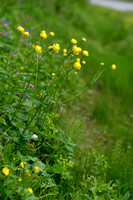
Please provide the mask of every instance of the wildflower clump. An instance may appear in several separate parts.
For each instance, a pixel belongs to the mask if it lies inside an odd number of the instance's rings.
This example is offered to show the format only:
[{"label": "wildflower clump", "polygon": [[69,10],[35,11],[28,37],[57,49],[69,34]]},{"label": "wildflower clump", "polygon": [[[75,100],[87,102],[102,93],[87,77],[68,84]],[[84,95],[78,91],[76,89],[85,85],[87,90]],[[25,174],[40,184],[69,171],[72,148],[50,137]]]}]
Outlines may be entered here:
[{"label": "wildflower clump", "polygon": [[9,168],[5,167],[2,169],[3,174],[7,176],[8,176],[10,172]]}]

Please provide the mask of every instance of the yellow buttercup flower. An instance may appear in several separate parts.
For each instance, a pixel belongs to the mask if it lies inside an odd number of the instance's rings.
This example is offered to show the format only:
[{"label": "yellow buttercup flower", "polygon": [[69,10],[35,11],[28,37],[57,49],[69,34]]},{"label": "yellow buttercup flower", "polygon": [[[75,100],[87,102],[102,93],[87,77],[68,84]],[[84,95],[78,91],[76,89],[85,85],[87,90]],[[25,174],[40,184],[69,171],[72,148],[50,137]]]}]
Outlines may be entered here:
[{"label": "yellow buttercup flower", "polygon": [[16,28],[18,29],[17,30],[23,33],[24,32],[24,28],[20,26]]},{"label": "yellow buttercup flower", "polygon": [[52,76],[55,76],[55,73],[52,73]]},{"label": "yellow buttercup flower", "polygon": [[82,41],[86,42],[86,38],[82,38]]},{"label": "yellow buttercup flower", "polygon": [[65,53],[62,55],[66,57],[68,55]]},{"label": "yellow buttercup flower", "polygon": [[47,35],[45,31],[41,31],[40,36],[44,39],[48,38],[47,37]]},{"label": "yellow buttercup flower", "polygon": [[81,65],[80,62],[76,62],[74,63],[74,67],[76,70],[80,70],[81,69]]},{"label": "yellow buttercup flower", "polygon": [[71,39],[71,43],[73,44],[77,44],[77,39],[76,41],[73,37],[73,39]]},{"label": "yellow buttercup flower", "polygon": [[24,67],[22,66],[19,68],[22,70],[24,70]]},{"label": "yellow buttercup flower", "polygon": [[36,166],[35,165],[34,169],[37,174],[39,172],[39,168]]},{"label": "yellow buttercup flower", "polygon": [[9,168],[5,167],[2,169],[3,174],[7,176],[8,176],[10,172]]},{"label": "yellow buttercup flower", "polygon": [[35,44],[32,44],[32,48],[35,48]]},{"label": "yellow buttercup flower", "polygon": [[38,53],[42,53],[42,49],[41,46],[37,45],[35,47],[35,51]]},{"label": "yellow buttercup flower", "polygon": [[54,32],[50,32],[50,34],[52,37],[56,35],[55,34]]},{"label": "yellow buttercup flower", "polygon": [[28,191],[29,193],[33,193],[33,192],[32,188],[28,187]]},{"label": "yellow buttercup flower", "polygon": [[82,63],[85,64],[86,64],[86,61],[83,60]]},{"label": "yellow buttercup flower", "polygon": [[21,162],[20,165],[23,169],[24,167],[24,162]]},{"label": "yellow buttercup flower", "polygon": [[63,53],[66,54],[67,53],[67,49],[63,49]]},{"label": "yellow buttercup flower", "polygon": [[28,37],[29,36],[29,32],[27,31],[22,33],[24,34],[23,35]]},{"label": "yellow buttercup flower", "polygon": [[56,44],[53,44],[53,49],[57,54],[60,49],[60,45],[58,43],[54,43]]},{"label": "yellow buttercup flower", "polygon": [[17,180],[20,182],[22,182],[22,179],[20,178]]},{"label": "yellow buttercup flower", "polygon": [[83,50],[83,55],[88,56],[89,56],[89,52],[87,50]]},{"label": "yellow buttercup flower", "polygon": [[112,70],[115,70],[116,69],[116,65],[114,63],[112,66]]}]

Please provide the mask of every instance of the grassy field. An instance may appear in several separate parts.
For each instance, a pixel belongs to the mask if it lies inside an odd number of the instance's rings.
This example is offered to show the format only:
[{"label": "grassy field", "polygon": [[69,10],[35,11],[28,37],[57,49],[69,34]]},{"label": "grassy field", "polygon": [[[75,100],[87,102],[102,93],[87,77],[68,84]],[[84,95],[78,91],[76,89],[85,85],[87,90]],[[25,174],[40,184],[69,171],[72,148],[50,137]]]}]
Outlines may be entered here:
[{"label": "grassy field", "polygon": [[[112,10],[90,5],[80,1],[35,1],[18,1],[13,0],[0,3],[0,14],[9,25],[6,29],[9,36],[0,38],[1,68],[11,49],[11,45],[17,36],[16,30],[17,24],[27,28],[32,35],[29,42],[33,43],[38,37],[41,30],[52,31],[56,33],[53,42],[58,42],[64,47],[69,47],[71,38],[75,38],[80,43],[81,38],[84,37],[88,40],[83,44],[83,48],[89,50],[89,57],[85,57],[86,65],[82,65],[82,69],[78,73],[78,77],[71,87],[69,79],[67,83],[71,88],[71,93],[66,100],[63,96],[61,106],[53,106],[52,112],[60,115],[60,119],[54,121],[56,126],[61,128],[64,132],[64,137],[68,137],[71,142],[67,147],[70,151],[68,154],[62,145],[57,154],[57,158],[61,152],[70,159],[72,155],[72,159],[75,164],[72,173],[72,179],[59,177],[59,169],[53,169],[54,173],[48,169],[47,173],[53,174],[56,184],[59,185],[55,190],[49,190],[45,189],[46,193],[51,195],[45,197],[39,196],[36,188],[36,197],[43,199],[67,199],[65,200],[96,199],[102,200],[111,199],[133,199],[133,102],[133,80],[132,76],[133,72],[132,56],[133,48],[133,13],[123,13]],[[103,68],[105,69],[94,85],[91,85],[91,81],[98,70]],[[111,195],[103,196],[106,192],[103,188],[109,187],[110,180],[115,185]],[[52,150],[48,150],[47,145],[43,150],[45,154],[49,154],[56,149],[57,142],[55,142]],[[43,163],[49,163],[50,167],[55,161],[53,157],[48,161],[44,159]],[[18,65],[24,57],[20,56],[16,62]],[[111,69],[111,64],[116,64],[116,70]],[[50,138],[49,146],[51,149],[53,139]],[[56,193],[58,189],[58,195],[54,198],[52,193]],[[27,69],[32,68],[33,63],[28,65]],[[24,51],[28,52],[27,47],[23,45]],[[40,154],[39,150],[37,156],[40,160]],[[68,184],[71,179],[72,187]],[[65,95],[68,94],[68,87],[66,93],[63,91]],[[104,61],[104,66],[99,65]],[[18,199],[23,199],[23,198],[18,195]],[[54,60],[57,66],[59,62]],[[26,199],[34,199],[31,196]],[[73,150],[69,148],[72,144]],[[46,67],[47,72],[51,71]],[[90,187],[89,192],[86,187]],[[0,197],[3,198],[1,191]],[[3,98],[6,98],[2,92]],[[80,95],[75,97],[76,93]],[[51,112],[51,106],[48,111]],[[53,69],[56,67],[52,64]],[[33,156],[31,152],[29,156]],[[17,199],[13,197],[9,199]],[[41,80],[44,80],[42,75]],[[49,140],[49,135],[46,139]],[[48,60],[49,56],[44,62]]]}]

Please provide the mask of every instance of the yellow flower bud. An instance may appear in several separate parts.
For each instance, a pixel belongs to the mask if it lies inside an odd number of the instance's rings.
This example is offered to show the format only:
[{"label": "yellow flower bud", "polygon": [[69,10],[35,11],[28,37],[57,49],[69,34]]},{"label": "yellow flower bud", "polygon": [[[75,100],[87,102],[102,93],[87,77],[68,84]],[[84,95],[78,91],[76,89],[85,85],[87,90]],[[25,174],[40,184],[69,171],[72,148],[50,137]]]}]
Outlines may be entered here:
[{"label": "yellow flower bud", "polygon": [[17,30],[23,33],[24,32],[24,28],[20,26],[16,28],[18,29]]},{"label": "yellow flower bud", "polygon": [[20,165],[23,169],[24,167],[24,162],[21,162]]},{"label": "yellow flower bud", "polygon": [[102,66],[104,66],[104,63],[102,62],[99,64]]},{"label": "yellow flower bud", "polygon": [[87,50],[83,50],[83,55],[88,56],[89,56],[89,52]]},{"label": "yellow flower bud", "polygon": [[55,34],[54,32],[50,32],[50,34],[52,37],[56,35]]},{"label": "yellow flower bud", "polygon": [[36,166],[35,165],[34,169],[37,174],[39,172],[39,168]]},{"label": "yellow flower bud", "polygon": [[80,62],[80,58],[77,58],[76,61],[79,62]]},{"label": "yellow flower bud", "polygon": [[60,49],[60,45],[58,43],[54,43],[56,44],[53,44],[53,49],[57,54]]},{"label": "yellow flower bud", "polygon": [[86,61],[83,60],[82,63],[85,64],[86,64]]},{"label": "yellow flower bud", "polygon": [[76,41],[73,37],[73,39],[71,39],[71,43],[73,44],[77,44],[77,39]]},{"label": "yellow flower bud", "polygon": [[75,62],[74,64],[74,68],[77,70],[80,70],[81,68],[81,64],[79,62]]},{"label": "yellow flower bud", "polygon": [[22,66],[19,68],[22,70],[24,70],[24,67]]},{"label": "yellow flower bud", "polygon": [[112,70],[115,70],[116,69],[116,65],[114,63],[112,66]]},{"label": "yellow flower bud", "polygon": [[45,31],[41,31],[40,36],[44,39],[48,38],[47,37],[47,35]]},{"label": "yellow flower bud", "polygon": [[52,73],[52,76],[55,76],[55,73]]},{"label": "yellow flower bud", "polygon": [[27,31],[22,33],[24,34],[23,35],[28,37],[29,36],[29,32]]},{"label": "yellow flower bud", "polygon": [[63,49],[63,53],[66,54],[67,53],[67,49]]},{"label": "yellow flower bud", "polygon": [[32,188],[28,187],[28,191],[29,193],[33,193],[33,192]]},{"label": "yellow flower bud", "polygon": [[22,182],[22,179],[20,178],[17,180],[20,182]]},{"label": "yellow flower bud", "polygon": [[82,38],[82,41],[86,42],[86,38]]}]

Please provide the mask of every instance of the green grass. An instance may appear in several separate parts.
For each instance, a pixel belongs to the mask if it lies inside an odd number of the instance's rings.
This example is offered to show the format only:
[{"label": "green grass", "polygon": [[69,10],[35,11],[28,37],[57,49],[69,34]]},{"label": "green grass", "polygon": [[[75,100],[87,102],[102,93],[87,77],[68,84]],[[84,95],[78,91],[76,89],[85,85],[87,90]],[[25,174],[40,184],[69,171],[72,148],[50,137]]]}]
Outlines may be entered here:
[{"label": "green grass", "polygon": [[[133,72],[132,60],[133,44],[133,13],[123,13],[106,9],[96,6],[87,5],[79,1],[72,3],[65,0],[63,4],[60,0],[52,4],[52,1],[47,2],[39,1],[35,1],[31,3],[31,1],[17,2],[13,0],[8,2],[0,3],[0,13],[9,24],[10,34],[8,38],[3,39],[0,45],[0,51],[8,53],[9,49],[8,44],[11,44],[15,36],[14,34],[17,24],[27,27],[35,36],[30,40],[34,43],[34,39],[38,37],[41,29],[45,29],[56,33],[56,40],[68,48],[68,42],[73,36],[78,40],[83,37],[87,37],[87,41],[84,45],[84,48],[89,49],[90,55],[86,60],[87,64],[83,66],[80,75],[81,78],[77,85],[76,91],[81,90],[90,83],[91,79],[100,67],[101,69],[100,63],[104,62],[107,69],[102,75],[96,84],[78,98],[75,99],[67,103],[67,107],[64,111],[60,125],[77,145],[75,148],[75,159],[81,166],[77,170],[78,177],[80,181],[83,173],[91,173],[87,158],[88,154],[94,154],[91,152],[95,151],[105,155],[109,165],[106,176],[107,182],[119,180],[120,184],[120,191],[124,196],[128,191],[131,195],[130,199],[133,199],[133,170],[132,166],[133,160],[133,136],[132,132],[133,128],[133,108],[132,104],[133,100],[133,89],[132,91],[133,80],[132,76]],[[117,68],[114,72],[111,69],[111,64],[116,64]],[[21,22],[24,18],[27,22]],[[93,164],[93,160],[89,162]]]}]

